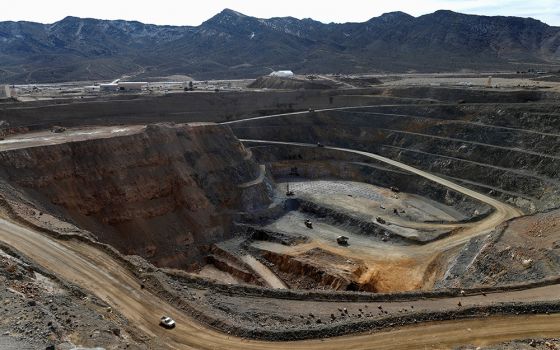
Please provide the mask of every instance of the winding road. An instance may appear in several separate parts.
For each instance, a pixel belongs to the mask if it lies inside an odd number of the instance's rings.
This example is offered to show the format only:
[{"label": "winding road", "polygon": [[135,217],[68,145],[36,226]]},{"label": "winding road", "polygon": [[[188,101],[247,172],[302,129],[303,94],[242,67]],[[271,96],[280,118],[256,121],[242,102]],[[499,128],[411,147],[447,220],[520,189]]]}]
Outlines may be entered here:
[{"label": "winding road", "polygon": [[[494,212],[489,216],[466,228],[458,233],[441,240],[435,241],[428,245],[433,250],[445,250],[464,243],[474,236],[480,234],[490,231],[502,223],[506,221],[523,215],[523,212],[519,209],[499,201],[493,198],[470,189],[443,178],[383,156],[368,152],[337,147],[323,147],[327,149],[357,154],[368,157],[422,177],[487,204],[494,208]],[[245,143],[280,145],[303,147],[317,147],[316,145],[304,143],[243,139],[241,141]]]},{"label": "winding road", "polygon": [[[316,350],[342,349],[416,349],[431,348],[444,349],[466,344],[486,345],[518,338],[541,337],[557,337],[560,333],[560,314],[544,315],[487,317],[457,321],[424,323],[386,331],[315,340],[287,342],[269,342],[248,340],[230,336],[209,328],[150,292],[140,288],[140,283],[132,273],[105,252],[84,243],[75,241],[58,241],[48,236],[4,219],[0,219],[0,240],[66,281],[80,286],[103,300],[129,320],[131,324],[151,338],[154,349],[271,349]],[[334,147],[324,147],[329,149],[360,154],[418,175],[489,204],[496,209],[493,214],[458,234],[426,246],[435,251],[448,249],[465,242],[474,235],[490,230],[505,221],[523,215],[520,210],[442,178],[373,153]],[[168,314],[177,321],[177,327],[172,331],[165,330],[157,325],[161,314]],[[242,140],[246,142],[314,147],[309,144],[255,140]],[[515,292],[500,293],[504,301],[517,301]],[[552,293],[551,301],[557,300],[556,293]]]},{"label": "winding road", "polygon": [[[126,269],[105,253],[81,242],[69,241],[56,241],[49,237],[0,218],[0,239],[23,254],[63,279],[80,286],[96,295],[121,313],[136,327],[156,342],[153,348],[184,349],[228,349],[237,350],[248,349],[279,350],[288,348],[296,350],[380,349],[394,349],[397,342],[399,349],[437,348],[443,349],[465,344],[491,344],[512,339],[532,337],[554,337],[560,333],[560,314],[548,315],[537,315],[510,317],[489,317],[456,321],[427,323],[399,328],[394,330],[316,340],[288,342],[268,342],[247,340],[227,335],[206,327],[150,292],[139,288],[140,282]],[[160,314],[170,314],[177,322],[177,328],[171,332],[157,326]],[[504,295],[504,300],[513,299],[511,292]]]}]

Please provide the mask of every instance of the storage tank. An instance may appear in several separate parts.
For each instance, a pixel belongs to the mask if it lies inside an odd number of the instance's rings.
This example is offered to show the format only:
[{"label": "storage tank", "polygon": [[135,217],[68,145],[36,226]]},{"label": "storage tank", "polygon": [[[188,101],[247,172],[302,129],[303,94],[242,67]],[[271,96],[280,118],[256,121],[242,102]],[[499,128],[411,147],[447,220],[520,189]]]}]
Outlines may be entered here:
[{"label": "storage tank", "polygon": [[281,71],[277,71],[270,73],[270,76],[284,78],[289,78],[294,77],[294,73],[290,70],[283,70]]}]

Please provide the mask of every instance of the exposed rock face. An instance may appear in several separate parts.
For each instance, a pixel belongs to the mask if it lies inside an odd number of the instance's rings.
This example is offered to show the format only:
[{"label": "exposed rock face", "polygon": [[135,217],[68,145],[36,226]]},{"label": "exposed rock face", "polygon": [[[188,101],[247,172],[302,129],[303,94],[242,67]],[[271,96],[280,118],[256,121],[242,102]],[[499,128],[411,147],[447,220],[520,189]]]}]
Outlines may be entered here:
[{"label": "exposed rock face", "polygon": [[[7,181],[22,188],[48,211],[58,211],[77,225],[94,233],[102,241],[113,245],[124,253],[142,255],[160,266],[183,267],[200,257],[200,248],[230,236],[231,217],[236,211],[243,210],[241,200],[244,190],[237,185],[253,180],[260,175],[259,167],[250,157],[243,146],[233,135],[228,127],[211,124],[191,124],[187,125],[151,125],[139,133],[118,137],[15,150],[0,153],[0,171]],[[257,203],[252,206],[268,205],[268,194],[260,194]]]},{"label": "exposed rock face", "polygon": [[336,290],[358,290],[375,291],[375,285],[359,285],[358,281],[361,275],[365,273],[367,268],[360,259],[356,259],[352,261],[343,257],[319,248],[314,248],[304,253],[296,256],[281,254],[269,251],[263,252],[263,257],[274,264],[280,273],[282,272],[291,285],[299,289],[307,289],[311,284],[315,288],[323,288],[327,287]]},{"label": "exposed rock face", "polygon": [[560,232],[557,227],[560,223],[560,210],[554,210],[549,212],[532,215],[515,219],[503,225],[486,237],[473,238],[462,250],[454,260],[443,279],[436,284],[441,287],[455,287],[460,286],[464,288],[487,286],[497,286],[533,282],[548,278],[557,278],[560,274]]},{"label": "exposed rock face", "polygon": [[317,90],[333,89],[338,87],[335,82],[324,79],[318,80],[309,80],[294,78],[284,78],[267,76],[263,76],[258,78],[252,83],[247,87],[251,88],[264,89],[264,88],[271,89],[286,89],[290,90],[301,89],[319,89]]},{"label": "exposed rock face", "polygon": [[[238,138],[311,143],[328,140],[328,145],[372,152],[430,172],[450,177],[477,191],[489,194],[523,209],[528,213],[560,207],[560,189],[557,170],[560,165],[560,149],[557,135],[559,128],[557,119],[549,117],[559,111],[556,103],[502,103],[501,96],[495,95],[500,102],[476,105],[464,104],[436,106],[426,105],[377,106],[343,111],[316,112],[303,118],[288,116],[269,119],[257,119],[231,125]],[[312,154],[292,151],[288,154],[295,157],[289,161],[307,161]],[[511,94],[519,101],[537,97],[523,94]],[[423,96],[445,92],[442,90],[422,91]],[[481,96],[469,93],[468,100],[477,101]],[[455,92],[447,91],[451,95]]]}]

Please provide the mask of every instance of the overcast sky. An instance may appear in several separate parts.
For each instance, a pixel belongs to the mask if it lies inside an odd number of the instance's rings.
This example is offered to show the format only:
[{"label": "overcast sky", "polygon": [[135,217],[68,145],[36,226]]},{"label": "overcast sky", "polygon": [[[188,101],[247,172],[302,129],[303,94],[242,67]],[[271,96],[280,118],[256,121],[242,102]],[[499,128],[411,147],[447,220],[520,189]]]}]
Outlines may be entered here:
[{"label": "overcast sky", "polygon": [[362,22],[386,12],[395,11],[403,11],[415,16],[433,12],[439,9],[446,9],[470,14],[533,17],[551,25],[560,26],[560,0],[388,0],[321,0],[192,0],[26,0],[1,0],[3,4],[0,14],[0,21],[9,20],[23,20],[47,23],[52,23],[67,16],[88,17],[103,19],[116,19],[137,20],[145,23],[179,25],[198,25],[225,8],[230,8],[248,15],[263,18],[289,16],[300,18],[311,18],[324,22]]}]

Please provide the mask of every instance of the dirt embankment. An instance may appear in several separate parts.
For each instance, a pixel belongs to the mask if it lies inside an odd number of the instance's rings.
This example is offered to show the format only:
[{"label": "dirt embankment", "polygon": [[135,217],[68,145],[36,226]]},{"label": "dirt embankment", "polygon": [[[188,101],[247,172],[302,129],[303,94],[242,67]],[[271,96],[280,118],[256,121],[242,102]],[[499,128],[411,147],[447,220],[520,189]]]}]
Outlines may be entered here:
[{"label": "dirt embankment", "polygon": [[488,193],[504,202],[508,202],[529,212],[558,207],[560,200],[557,169],[560,164],[559,134],[555,116],[559,105],[552,103],[536,103],[496,104],[481,104],[382,106],[344,110],[320,111],[303,115],[288,115],[274,118],[249,120],[229,124],[240,139],[249,139],[312,143],[322,142],[329,145],[376,153],[428,171],[446,176],[480,192]]},{"label": "dirt embankment", "polygon": [[0,295],[4,311],[0,326],[0,348],[5,350],[28,349],[54,349],[56,344],[61,349],[75,348],[75,343],[87,347],[146,349],[142,342],[141,335],[118,313],[101,300],[76,286],[61,280],[23,256],[2,245],[0,249]]},{"label": "dirt embankment", "polygon": [[417,104],[425,105],[439,101],[446,103],[456,103],[460,101],[481,103],[498,102],[514,103],[558,98],[553,94],[540,91],[518,91],[478,90],[429,87],[400,88],[372,87],[353,89],[314,89],[291,91],[200,92],[178,93],[161,96],[143,95],[118,95],[79,99],[62,99],[28,102],[10,102],[0,104],[0,119],[8,123],[4,127],[12,128],[16,131],[20,128],[28,128],[32,130],[48,128],[54,125],[73,126],[93,125],[144,124],[169,121],[180,122],[222,122],[250,117],[302,110],[354,106],[376,105]]},{"label": "dirt embankment", "polygon": [[554,210],[549,212],[515,219],[507,223],[487,237],[473,239],[466,245],[452,263],[443,279],[436,284],[440,287],[452,287],[471,288],[500,286],[513,283],[524,283],[542,280],[560,275],[560,233],[557,228],[560,223],[560,210]]},{"label": "dirt embankment", "polygon": [[[46,213],[55,213],[71,221],[78,227],[92,232],[100,241],[111,244],[125,254],[140,255],[161,266],[184,267],[198,260],[205,246],[229,237],[233,212],[244,209],[241,199],[244,191],[238,185],[259,177],[259,167],[247,154],[245,148],[233,135],[228,127],[211,124],[198,125],[151,125],[142,131],[124,136],[9,150],[0,153],[0,174],[3,180],[22,191],[25,197]],[[251,203],[254,209],[269,204],[269,198],[262,194]]]},{"label": "dirt embankment", "polygon": [[312,89],[321,90],[332,89],[337,88],[338,84],[336,82],[324,79],[314,80],[310,80],[296,77],[292,78],[285,78],[266,76],[258,78],[247,87],[252,88],[261,89],[265,88],[270,89],[276,89],[295,90],[299,89],[314,90]]},{"label": "dirt embankment", "polygon": [[6,122],[3,128],[18,128],[25,127],[33,130],[49,128],[54,125],[71,126],[96,125],[141,124],[164,122],[221,122],[254,116],[296,111],[310,108],[323,108],[384,103],[398,103],[399,98],[380,96],[380,92],[369,89],[356,89],[352,90],[255,91],[233,92],[195,92],[171,94],[162,96],[142,95],[121,95],[82,99],[63,99],[29,102],[13,102],[0,105],[0,119]]},{"label": "dirt embankment", "polygon": [[417,86],[413,87],[405,87],[389,88],[385,90],[384,94],[397,97],[406,97],[413,96],[417,98],[433,99],[435,100],[455,102],[478,103],[496,102],[505,103],[515,103],[535,101],[539,101],[548,97],[550,93],[537,90],[506,90],[476,89],[472,89],[441,87],[434,87]]}]

